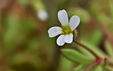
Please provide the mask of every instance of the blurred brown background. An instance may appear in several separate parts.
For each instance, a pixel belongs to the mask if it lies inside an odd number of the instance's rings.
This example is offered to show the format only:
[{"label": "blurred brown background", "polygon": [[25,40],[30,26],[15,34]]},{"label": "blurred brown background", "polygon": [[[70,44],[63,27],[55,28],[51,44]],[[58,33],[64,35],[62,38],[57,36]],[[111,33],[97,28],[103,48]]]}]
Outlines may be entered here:
[{"label": "blurred brown background", "polygon": [[77,64],[74,63],[66,59],[61,55],[59,50],[62,48],[70,48],[72,47],[74,49],[79,50],[75,44],[66,44],[62,47],[58,47],[56,43],[57,36],[56,38],[49,38],[48,34],[47,32],[50,27],[58,25],[60,26],[57,16],[58,11],[64,9],[66,10],[69,16],[69,18],[73,15],[78,15],[82,21],[77,29],[78,31],[78,35],[77,39],[88,42],[90,44],[92,44],[99,47],[98,49],[102,51],[103,53],[108,54],[109,54],[110,50],[106,51],[107,50],[105,44],[107,42],[111,45],[112,42],[113,44],[113,37],[112,39],[113,34],[112,29],[113,31],[113,12],[112,7],[113,9],[113,4],[112,0],[109,2],[111,0],[0,0],[0,71],[72,71],[73,69]]}]

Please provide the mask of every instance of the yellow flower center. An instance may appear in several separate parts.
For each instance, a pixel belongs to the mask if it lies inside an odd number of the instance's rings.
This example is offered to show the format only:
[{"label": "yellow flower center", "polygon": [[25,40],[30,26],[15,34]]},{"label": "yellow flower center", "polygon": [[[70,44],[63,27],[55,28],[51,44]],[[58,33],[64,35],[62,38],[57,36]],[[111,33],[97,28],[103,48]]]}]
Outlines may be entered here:
[{"label": "yellow flower center", "polygon": [[62,33],[63,35],[67,35],[73,33],[73,31],[72,31],[70,26],[68,25],[64,25],[66,26],[62,26]]}]

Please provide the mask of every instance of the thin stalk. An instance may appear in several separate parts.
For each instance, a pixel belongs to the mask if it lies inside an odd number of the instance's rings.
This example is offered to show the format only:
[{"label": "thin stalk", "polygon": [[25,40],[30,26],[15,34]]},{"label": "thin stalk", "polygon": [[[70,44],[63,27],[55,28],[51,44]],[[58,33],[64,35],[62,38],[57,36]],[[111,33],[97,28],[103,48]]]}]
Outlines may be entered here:
[{"label": "thin stalk", "polygon": [[96,59],[100,58],[96,53],[83,44],[78,41],[74,39],[74,42],[80,46],[87,50],[94,55]]}]

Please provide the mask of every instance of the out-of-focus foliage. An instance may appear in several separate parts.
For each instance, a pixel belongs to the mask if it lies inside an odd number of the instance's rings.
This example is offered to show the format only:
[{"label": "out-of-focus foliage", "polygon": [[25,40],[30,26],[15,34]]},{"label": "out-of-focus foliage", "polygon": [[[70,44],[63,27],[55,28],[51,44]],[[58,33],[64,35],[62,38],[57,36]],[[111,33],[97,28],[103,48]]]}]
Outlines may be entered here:
[{"label": "out-of-focus foliage", "polygon": [[[55,26],[60,25],[60,23],[58,20],[57,15],[58,11],[64,9],[68,12],[69,18],[69,20],[72,15],[77,15],[80,17],[81,21],[79,26],[76,31],[76,35],[77,35],[76,39],[82,41],[82,43],[89,47],[89,49],[93,50],[94,52],[104,59],[106,55],[108,56],[107,60],[109,63],[108,62],[104,68],[103,64],[105,63],[99,65],[92,68],[91,71],[101,71],[105,68],[105,71],[113,71],[113,1],[111,0],[0,0],[0,71],[73,71],[71,70],[78,71],[84,71],[85,68],[95,59],[93,55],[85,49],[84,49],[77,45],[73,43],[71,44],[66,44],[62,47],[58,47],[56,43],[56,38],[49,38],[48,34],[47,33],[48,29],[54,25]],[[72,49],[68,49],[71,51],[66,50],[65,48],[74,48]],[[61,54],[60,49],[64,50],[63,54],[62,52]]]}]

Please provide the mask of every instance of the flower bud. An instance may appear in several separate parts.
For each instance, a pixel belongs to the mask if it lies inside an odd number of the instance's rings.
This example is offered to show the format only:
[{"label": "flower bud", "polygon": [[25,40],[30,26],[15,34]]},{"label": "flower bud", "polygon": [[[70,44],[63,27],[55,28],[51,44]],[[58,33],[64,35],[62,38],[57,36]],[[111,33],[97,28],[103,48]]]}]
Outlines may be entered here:
[{"label": "flower bud", "polygon": [[78,34],[77,30],[74,30],[73,33],[75,39],[78,35]]}]

